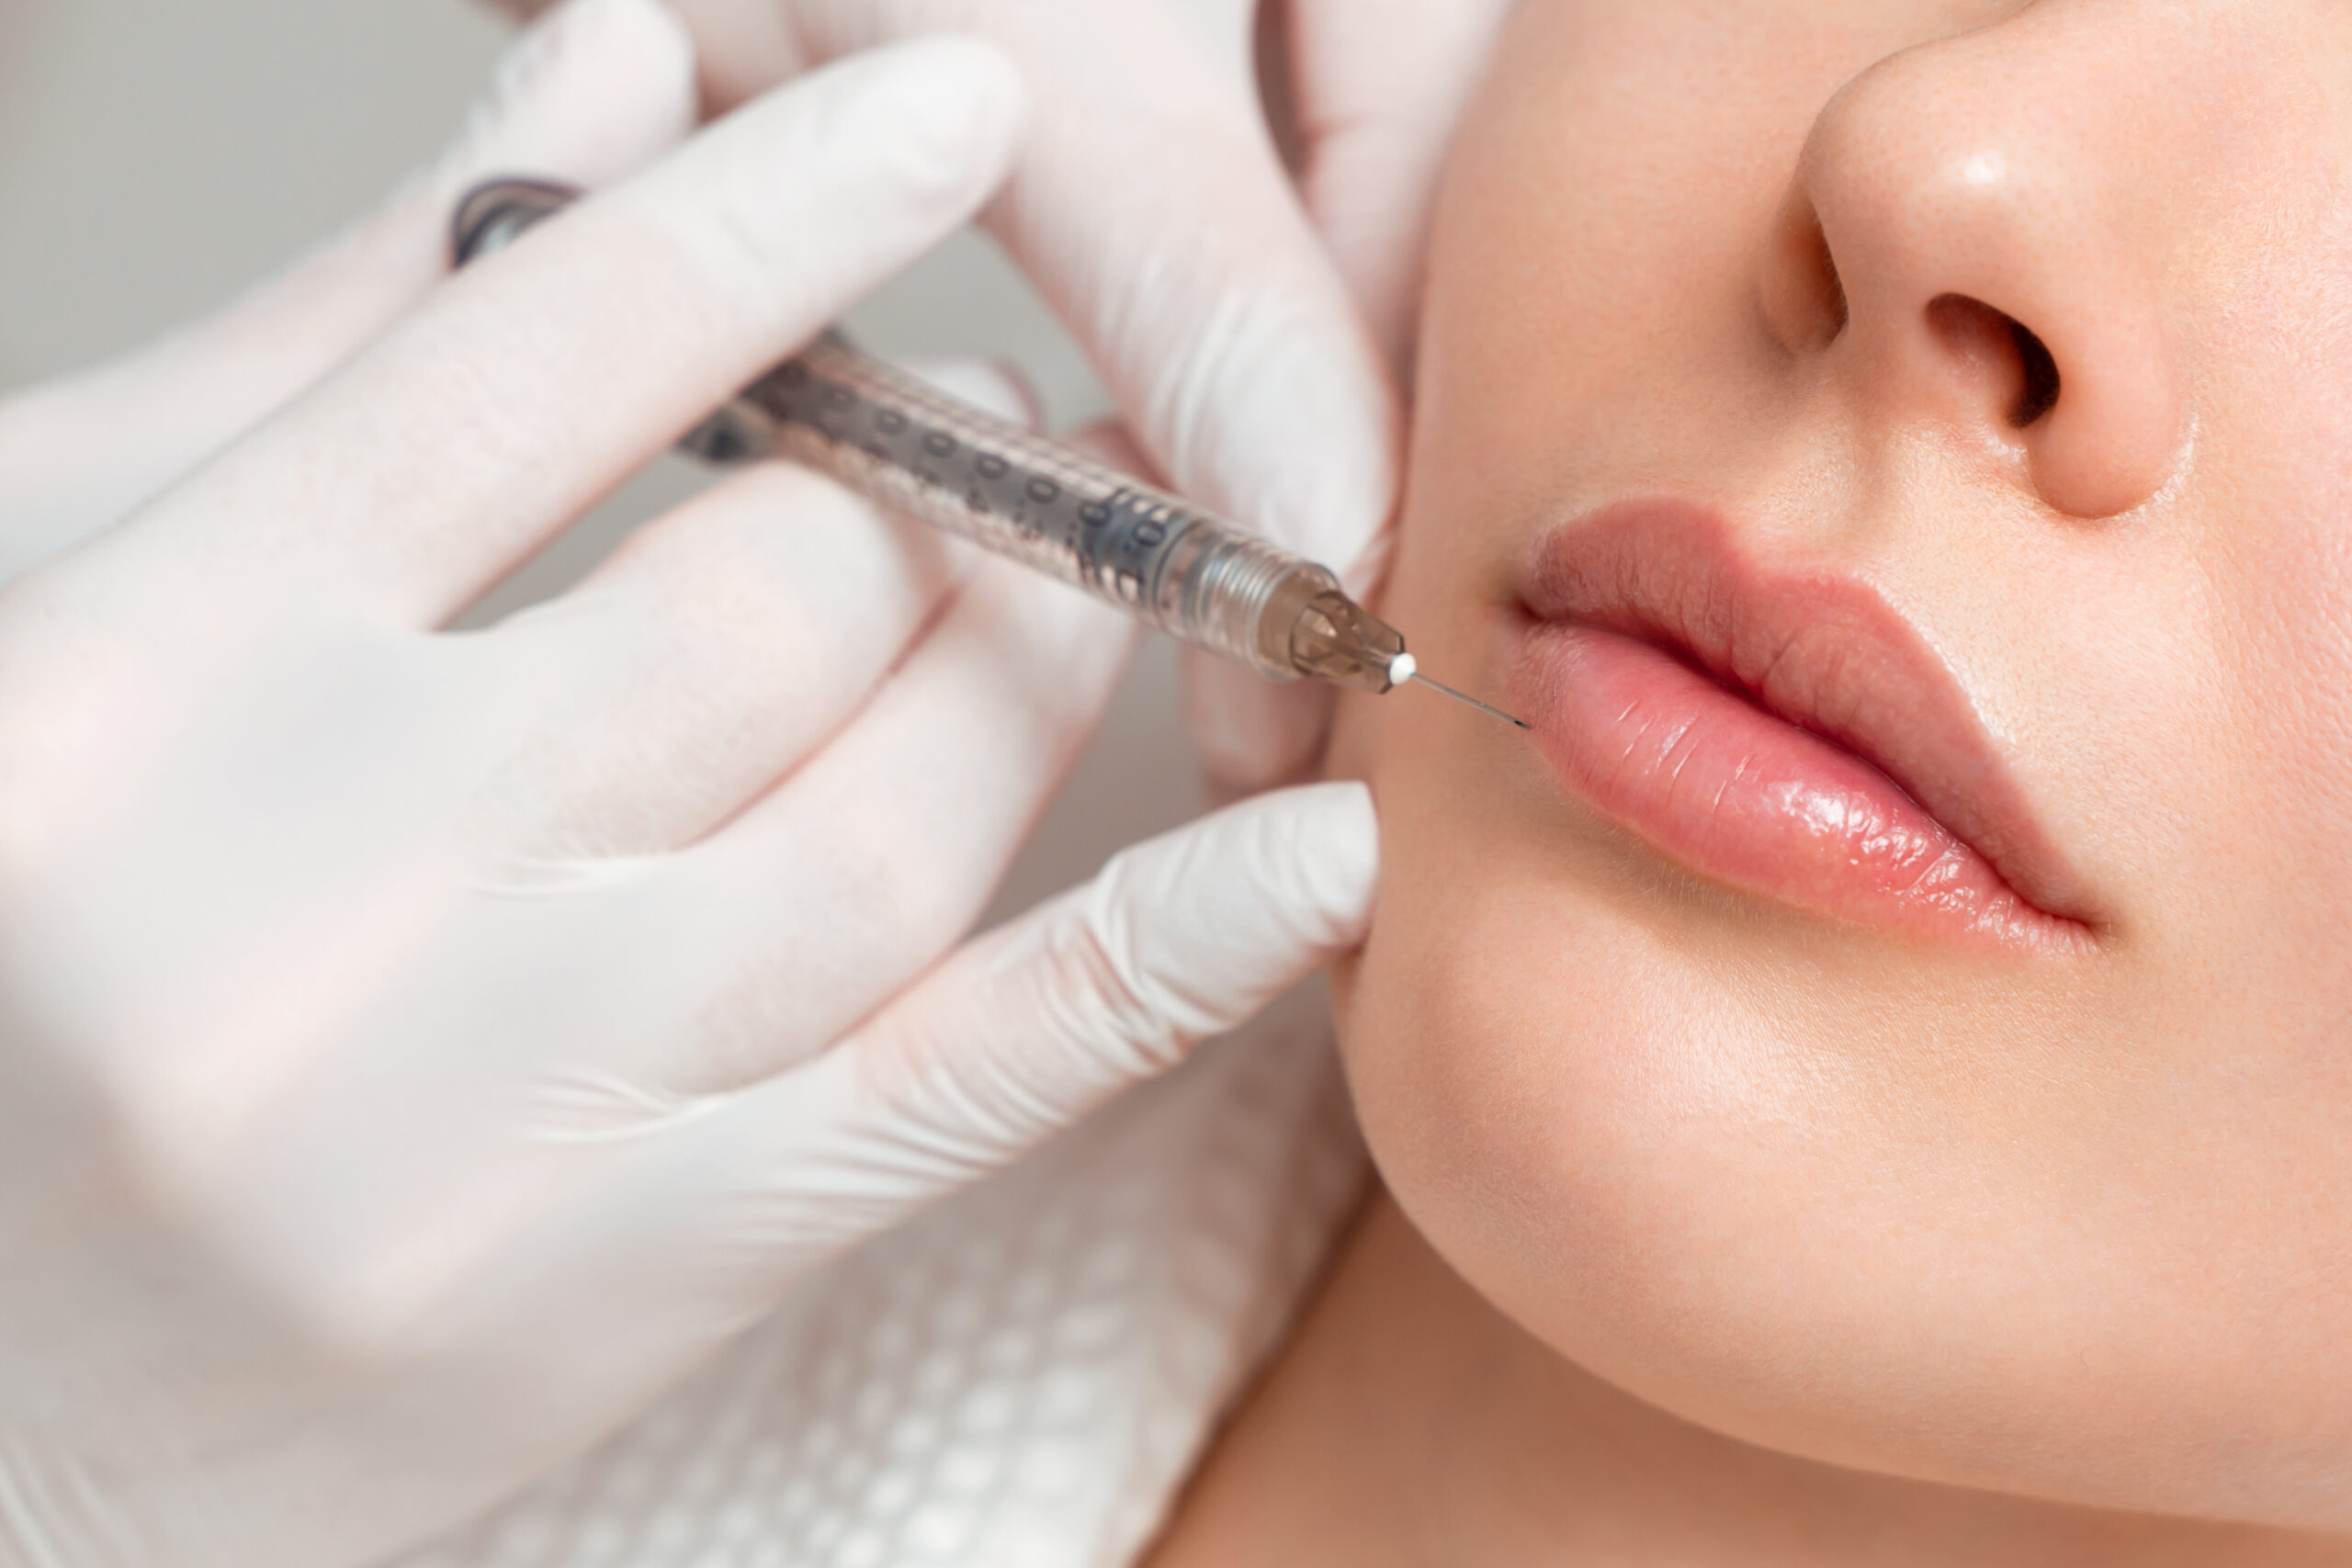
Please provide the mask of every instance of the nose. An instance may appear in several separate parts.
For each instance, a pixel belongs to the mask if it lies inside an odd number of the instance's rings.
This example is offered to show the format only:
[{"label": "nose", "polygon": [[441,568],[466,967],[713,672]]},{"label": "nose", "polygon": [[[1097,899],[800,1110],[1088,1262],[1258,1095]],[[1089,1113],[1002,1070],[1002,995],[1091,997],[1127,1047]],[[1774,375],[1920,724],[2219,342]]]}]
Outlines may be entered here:
[{"label": "nose", "polygon": [[1781,344],[1801,357],[1819,355],[1864,421],[1933,425],[2008,456],[2046,504],[2075,517],[2109,517],[2146,501],[2170,474],[2183,446],[2183,401],[2165,337],[2160,285],[2163,207],[2151,194],[2188,146],[2155,92],[2165,72],[2135,68],[2093,4],[2059,5],[1886,60],[1847,85],[1816,120],[1777,220],[1761,284],[1766,321]]}]

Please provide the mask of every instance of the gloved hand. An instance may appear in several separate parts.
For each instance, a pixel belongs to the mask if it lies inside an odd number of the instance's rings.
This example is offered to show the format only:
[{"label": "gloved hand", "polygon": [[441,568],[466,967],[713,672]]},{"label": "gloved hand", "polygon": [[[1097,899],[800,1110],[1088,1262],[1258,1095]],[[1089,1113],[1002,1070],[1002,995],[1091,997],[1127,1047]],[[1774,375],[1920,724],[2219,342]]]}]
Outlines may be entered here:
[{"label": "gloved hand", "polygon": [[[1336,570],[1361,594],[1380,574],[1396,486],[1397,422],[1389,366],[1408,345],[1428,208],[1452,123],[1510,0],[1286,0],[1290,79],[1303,152],[1303,209],[1261,111],[1253,44],[1254,0],[671,0],[700,40],[710,104],[718,109],[844,52],[944,28],[980,32],[1021,63],[1035,101],[1035,129],[984,219],[1090,351],[1137,443],[1176,489]],[[1303,775],[1318,757],[1333,694],[1318,684],[1275,686],[1233,664],[1188,651],[1187,713],[1212,773],[1231,789],[1255,788]],[[525,12],[545,0],[502,0]]]},{"label": "gloved hand", "polygon": [[[569,596],[482,633],[435,629],[602,490],[978,206],[1014,154],[1023,94],[1001,55],[969,39],[907,44],[808,76],[452,280],[431,281],[446,199],[479,168],[530,166],[588,180],[642,157],[679,123],[691,62],[673,22],[645,0],[579,0],[512,72],[503,110],[412,197],[279,293],[149,359],[0,412],[0,474],[49,505],[43,550],[99,525],[107,504],[66,456],[150,435],[119,494],[148,491],[275,401],[323,378],[142,508],[0,591],[0,1563],[9,1568],[353,1568],[451,1525],[624,1422],[830,1251],[1024,1148],[1358,941],[1377,857],[1367,798],[1352,784],[1272,795],[1121,857],[1095,884],[945,960],[1109,690],[1129,630],[1080,596],[887,520],[820,479],[781,465],[740,476],[652,525]],[[368,345],[344,365],[275,335],[298,320]]]}]

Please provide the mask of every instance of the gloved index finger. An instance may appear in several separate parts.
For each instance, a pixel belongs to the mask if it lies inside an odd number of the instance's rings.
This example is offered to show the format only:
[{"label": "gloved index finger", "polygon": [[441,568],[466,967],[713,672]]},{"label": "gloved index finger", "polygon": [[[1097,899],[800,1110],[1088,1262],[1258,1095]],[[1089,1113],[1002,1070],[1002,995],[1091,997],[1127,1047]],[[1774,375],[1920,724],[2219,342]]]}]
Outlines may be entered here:
[{"label": "gloved index finger", "polygon": [[797,32],[821,56],[838,55],[918,24],[978,26],[1015,58],[1036,90],[1035,122],[1005,191],[985,218],[1092,355],[1125,421],[1162,472],[1184,493],[1349,576],[1372,547],[1394,498],[1396,416],[1385,366],[1270,142],[1253,85],[1248,5],[968,5],[956,0],[916,0],[899,6],[796,6]]},{"label": "gloved index finger", "polygon": [[1290,9],[1291,73],[1306,146],[1305,191],[1320,230],[1389,359],[1408,376],[1423,271],[1426,233],[1453,129],[1480,75],[1513,0],[1294,0]]},{"label": "gloved index finger", "polygon": [[[1333,570],[1360,595],[1378,579],[1396,490],[1399,417],[1386,366],[1269,139],[1251,70],[1250,6],[1227,0],[1119,4],[909,0],[890,6],[793,5],[796,36],[820,57],[865,45],[894,30],[952,17],[1005,45],[1036,88],[1035,124],[1008,186],[985,220],[1089,351],[1130,431],[1176,491]],[[1224,784],[1251,789],[1302,775],[1320,746],[1330,694],[1306,686],[1271,687],[1251,675],[1193,660],[1187,714],[1211,772]]]},{"label": "gloved index finger", "polygon": [[451,283],[350,366],[239,446],[130,533],[150,546],[158,533],[211,563],[228,558],[266,586],[427,626],[444,621],[568,521],[760,372],[815,334],[861,294],[935,243],[978,208],[1011,160],[1026,105],[1016,72],[999,51],[975,40],[940,37],[872,52],[804,79],[740,112],[649,171],[579,205]]},{"label": "gloved index finger", "polygon": [[1157,464],[1179,490],[1339,572],[1362,592],[1360,570],[1390,512],[1396,478],[1396,414],[1385,368],[1251,111],[1238,111],[1202,89],[1203,104],[1124,114],[1103,109],[1109,130],[1080,126],[1088,106],[1056,102],[1039,112],[1069,122],[1058,131],[1045,123],[1023,155],[1012,198],[991,209],[990,223],[1095,356],[1116,403]]}]

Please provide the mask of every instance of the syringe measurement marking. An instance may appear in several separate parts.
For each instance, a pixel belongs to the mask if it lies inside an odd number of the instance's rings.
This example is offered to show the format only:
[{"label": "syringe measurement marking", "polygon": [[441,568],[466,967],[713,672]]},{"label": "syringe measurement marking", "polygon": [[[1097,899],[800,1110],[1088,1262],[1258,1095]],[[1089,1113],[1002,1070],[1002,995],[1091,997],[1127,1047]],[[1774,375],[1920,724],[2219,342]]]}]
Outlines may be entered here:
[{"label": "syringe measurement marking", "polygon": [[[1147,598],[1143,573],[1119,558],[1155,550],[1171,536],[1171,513],[1165,500],[1122,486],[1106,498],[1078,501],[1075,516],[1055,503],[1076,499],[1050,474],[1012,463],[999,454],[976,449],[960,477],[923,459],[952,459],[968,449],[948,430],[921,424],[796,362],[779,368],[774,387],[807,412],[781,411],[831,446],[848,449],[933,494],[957,495],[968,515],[1001,522],[1017,543],[1033,548],[1046,545],[1066,552],[1070,569],[1101,583],[1106,575],[1117,599],[1139,608]],[[1138,516],[1123,539],[1101,534],[1125,509]]]}]

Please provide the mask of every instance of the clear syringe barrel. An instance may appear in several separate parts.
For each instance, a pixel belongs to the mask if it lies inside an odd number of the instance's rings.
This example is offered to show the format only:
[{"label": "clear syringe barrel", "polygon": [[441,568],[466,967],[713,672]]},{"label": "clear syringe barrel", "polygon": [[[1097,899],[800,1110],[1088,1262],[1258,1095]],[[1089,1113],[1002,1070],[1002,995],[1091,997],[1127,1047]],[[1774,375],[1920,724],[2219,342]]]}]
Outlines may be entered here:
[{"label": "clear syringe barrel", "polygon": [[[720,464],[786,456],[825,473],[873,501],[967,538],[1108,602],[1179,638],[1246,663],[1276,681],[1312,677],[1379,694],[1411,669],[1400,635],[1348,598],[1331,572],[1061,445],[986,414],[828,334],[801,354],[771,370],[694,431],[682,445]],[[452,249],[459,265],[502,247],[575,197],[570,187],[535,180],[496,180],[469,192],[453,219]]]},{"label": "clear syringe barrel", "polygon": [[1121,607],[1163,631],[1285,681],[1306,675],[1385,692],[1403,640],[1348,599],[1331,572],[1063,446],[983,413],[830,334],[756,382],[687,439],[688,448],[718,462],[783,455],[826,473],[871,500],[967,538]]}]

